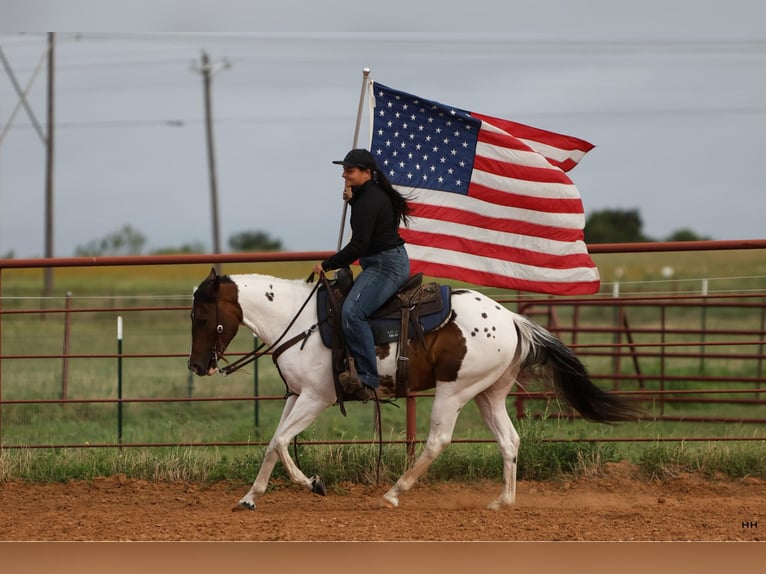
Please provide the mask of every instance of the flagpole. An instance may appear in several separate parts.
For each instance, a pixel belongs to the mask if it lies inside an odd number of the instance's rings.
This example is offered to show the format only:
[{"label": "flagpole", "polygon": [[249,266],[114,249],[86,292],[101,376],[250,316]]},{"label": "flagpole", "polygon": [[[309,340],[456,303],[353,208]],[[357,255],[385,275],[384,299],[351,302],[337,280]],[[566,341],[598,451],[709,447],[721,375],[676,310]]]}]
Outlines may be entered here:
[{"label": "flagpole", "polygon": [[[358,146],[358,141],[363,109],[364,100],[369,76],[370,74],[370,69],[365,67],[362,71],[363,78],[359,101],[352,149],[356,149]],[[341,250],[345,224],[348,202],[344,200],[337,245],[337,250]]]}]

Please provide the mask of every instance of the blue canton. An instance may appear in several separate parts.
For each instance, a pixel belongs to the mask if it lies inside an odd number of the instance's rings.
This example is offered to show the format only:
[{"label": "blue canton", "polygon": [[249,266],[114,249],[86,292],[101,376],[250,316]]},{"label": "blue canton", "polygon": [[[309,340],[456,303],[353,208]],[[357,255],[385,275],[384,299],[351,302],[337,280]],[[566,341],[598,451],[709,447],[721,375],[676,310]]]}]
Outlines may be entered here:
[{"label": "blue canton", "polygon": [[463,194],[467,194],[481,121],[471,117],[469,112],[424,99],[386,87],[377,82],[373,84],[375,103],[371,149],[379,167],[394,185],[438,190]]}]

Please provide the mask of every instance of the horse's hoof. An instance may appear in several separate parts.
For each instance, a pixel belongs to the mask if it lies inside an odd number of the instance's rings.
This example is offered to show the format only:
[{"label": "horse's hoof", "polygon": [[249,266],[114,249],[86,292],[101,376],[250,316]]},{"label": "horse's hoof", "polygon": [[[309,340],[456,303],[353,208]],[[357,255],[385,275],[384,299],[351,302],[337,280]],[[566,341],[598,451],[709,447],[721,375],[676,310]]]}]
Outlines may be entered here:
[{"label": "horse's hoof", "polygon": [[398,508],[398,499],[394,497],[388,495],[384,495],[379,502],[379,506],[382,508],[386,508],[393,509]]},{"label": "horse's hoof", "polygon": [[500,498],[495,500],[486,507],[488,510],[497,511],[507,508],[513,507],[514,501]]},{"label": "horse's hoof", "polygon": [[254,503],[244,501],[240,501],[237,505],[232,508],[232,512],[247,510],[254,511],[256,507]]},{"label": "horse's hoof", "polygon": [[322,479],[317,474],[311,478],[311,492],[322,496],[326,496],[326,487]]}]

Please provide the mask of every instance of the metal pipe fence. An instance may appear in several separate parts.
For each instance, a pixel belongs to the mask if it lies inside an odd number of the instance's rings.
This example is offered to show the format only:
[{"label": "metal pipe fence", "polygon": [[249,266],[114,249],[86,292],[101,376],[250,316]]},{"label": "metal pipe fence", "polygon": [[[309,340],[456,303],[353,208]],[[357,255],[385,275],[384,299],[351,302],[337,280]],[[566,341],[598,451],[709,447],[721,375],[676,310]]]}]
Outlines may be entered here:
[{"label": "metal pipe fence", "polygon": [[[256,369],[251,394],[239,382],[233,395],[197,390],[189,372],[180,375],[187,353],[162,348],[164,340],[174,339],[178,334],[139,333],[148,345],[137,345],[103,340],[104,328],[97,330],[95,350],[83,349],[91,325],[118,318],[121,332],[123,315],[155,325],[160,317],[188,316],[190,301],[180,304],[146,305],[146,296],[111,294],[112,305],[88,305],[69,294],[60,306],[52,307],[49,299],[5,297],[7,270],[140,266],[154,266],[315,261],[328,256],[326,252],[288,253],[0,260],[0,449],[264,446],[269,438],[260,436],[259,405],[282,401],[273,384],[261,392],[262,377]],[[646,436],[550,437],[544,441],[602,442],[733,441],[766,440],[757,427],[766,423],[764,356],[766,345],[766,289],[733,293],[621,296],[617,293],[575,298],[530,297],[506,292],[493,298],[541,323],[573,349],[590,370],[594,381],[640,404],[652,422],[752,425],[755,430],[737,437],[724,434]],[[126,408],[188,408],[206,405],[253,408],[254,437],[244,440],[199,437],[171,440],[135,435],[125,441],[123,418]],[[123,369],[147,360],[171,360],[166,376],[176,381],[170,390],[160,390],[161,396],[123,396]],[[591,253],[609,253],[738,249],[766,249],[766,241],[708,242],[590,246]],[[555,400],[551,393],[521,386],[508,396],[518,418],[578,419],[574,412],[550,412]],[[75,367],[86,363],[117,364],[118,391],[96,384],[98,396],[76,396],[83,391],[70,381]],[[405,399],[404,438],[381,438],[386,444],[405,444],[410,453],[418,440],[418,405],[433,396],[422,392]],[[100,407],[117,407],[116,440],[84,440],[91,419],[110,419],[115,414],[92,412]],[[17,426],[43,425],[58,417],[56,424],[70,440],[31,438],[17,431]],[[51,318],[58,328],[63,321],[62,335],[50,334],[51,341],[17,341],[24,336],[24,325],[40,324],[44,333]],[[373,444],[378,440],[309,437],[301,440],[304,445]],[[492,438],[475,438],[457,437],[456,443],[492,442]],[[48,406],[68,409],[64,415],[42,414]],[[53,372],[58,373],[57,398],[51,395]],[[184,396],[178,396],[180,376],[186,378]],[[231,356],[244,353],[249,343],[244,341]],[[75,430],[68,420],[81,421],[83,431]],[[48,381],[25,388],[26,379]],[[26,409],[39,409],[31,415],[19,414]],[[131,374],[131,394],[137,393]],[[140,372],[143,380],[153,376]]]}]

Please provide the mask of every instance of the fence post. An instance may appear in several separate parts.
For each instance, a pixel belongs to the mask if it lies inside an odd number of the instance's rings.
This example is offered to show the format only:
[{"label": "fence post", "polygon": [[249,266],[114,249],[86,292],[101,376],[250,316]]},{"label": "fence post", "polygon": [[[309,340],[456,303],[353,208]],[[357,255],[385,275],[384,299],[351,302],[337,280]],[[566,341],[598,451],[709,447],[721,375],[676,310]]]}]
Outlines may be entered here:
[{"label": "fence post", "polygon": [[122,352],[123,330],[123,325],[122,316],[117,316],[117,346],[118,388],[117,386],[118,401],[117,405],[118,411],[118,444],[122,445],[123,435],[123,407],[122,400],[123,396],[122,373]]},{"label": "fence post", "polygon": [[[3,321],[2,304],[3,297],[2,296],[2,272],[4,268],[0,267],[0,357],[2,357],[2,325]],[[2,413],[3,409],[2,396],[2,363],[0,360],[0,444],[3,444],[2,423]]]},{"label": "fence post", "polygon": [[[761,303],[760,330],[760,339],[763,340],[766,329],[766,300],[762,298]],[[759,347],[757,366],[757,375],[759,379],[762,377],[763,371],[764,344],[762,342]],[[755,395],[758,400],[761,396],[760,389],[761,391],[761,384],[758,380],[756,387],[759,392]]]},{"label": "fence post", "polygon": [[705,338],[707,321],[708,285],[708,279],[703,277],[702,281],[701,292],[702,296],[701,307],[701,344],[699,349],[700,357],[700,361],[699,366],[700,372],[704,372],[705,366],[705,350],[706,352]]},{"label": "fence post", "polygon": [[68,400],[68,386],[69,364],[70,342],[71,320],[71,312],[70,314],[72,294],[71,292],[67,292],[65,302],[64,328],[63,355],[62,363],[61,398],[63,400]]},{"label": "fence post", "polygon": [[620,294],[620,285],[618,281],[614,281],[612,294],[612,298],[618,301],[614,308],[613,318],[615,329],[613,336],[613,342],[615,346],[615,352],[612,359],[613,371],[616,377],[612,383],[614,390],[619,389],[619,378],[621,367],[622,344],[621,328],[622,324],[623,310],[622,306],[619,302]]}]

